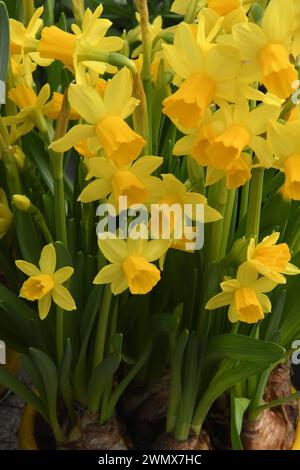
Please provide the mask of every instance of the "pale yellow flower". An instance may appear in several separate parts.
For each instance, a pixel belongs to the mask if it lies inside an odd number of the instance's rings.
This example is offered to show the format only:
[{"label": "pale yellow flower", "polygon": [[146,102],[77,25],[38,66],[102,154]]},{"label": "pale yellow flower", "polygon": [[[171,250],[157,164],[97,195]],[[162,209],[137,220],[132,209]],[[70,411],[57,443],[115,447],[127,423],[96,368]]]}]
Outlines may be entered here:
[{"label": "pale yellow flower", "polygon": [[52,301],[64,310],[69,311],[75,310],[76,306],[72,296],[63,284],[71,277],[74,271],[72,267],[65,267],[61,268],[56,271],[56,253],[54,245],[50,244],[43,248],[39,262],[39,267],[26,261],[20,260],[16,261],[17,267],[24,273],[29,276],[28,280],[24,282],[20,292],[20,296],[30,301],[38,301],[38,305],[39,315],[42,320],[46,318],[50,310]]},{"label": "pale yellow flower", "polygon": [[230,322],[234,323],[238,321],[250,324],[256,323],[264,318],[265,314],[271,312],[272,306],[269,297],[264,294],[269,292],[275,288],[277,284],[273,281],[265,277],[258,278],[258,273],[254,266],[247,262],[239,267],[236,279],[231,279],[221,283],[221,288],[223,292],[213,297],[206,305],[206,310],[214,310],[229,305],[228,315]]},{"label": "pale yellow flower", "polygon": [[151,291],[155,285],[159,282],[161,275],[159,269],[152,263],[161,257],[169,248],[171,242],[164,240],[155,240],[149,241],[142,239],[133,240],[130,236],[127,241],[119,239],[109,239],[99,240],[99,246],[100,250],[108,261],[113,264],[107,265],[99,272],[94,281],[95,284],[111,284],[112,294],[117,295],[123,292],[128,288],[132,294],[145,294]]},{"label": "pale yellow flower", "polygon": [[300,274],[300,269],[290,263],[291,257],[290,249],[286,243],[276,244],[281,234],[275,231],[273,234],[264,238],[263,241],[256,245],[254,237],[251,239],[249,244],[247,257],[249,262],[254,266],[258,273],[273,280],[274,282],[284,284],[286,283],[286,279],[284,275],[296,275]]},{"label": "pale yellow flower", "polygon": [[62,138],[52,144],[50,148],[57,152],[63,152],[67,150],[86,139],[93,141],[93,149],[96,151],[102,148],[106,157],[112,159],[119,167],[130,163],[137,158],[145,144],[144,139],[130,128],[125,119],[132,114],[139,102],[132,95],[132,81],[128,69],[124,68],[109,81],[105,89],[103,99],[96,90],[85,85],[74,85],[70,87],[69,94],[69,101],[71,106],[88,124],[81,124],[74,127]]}]

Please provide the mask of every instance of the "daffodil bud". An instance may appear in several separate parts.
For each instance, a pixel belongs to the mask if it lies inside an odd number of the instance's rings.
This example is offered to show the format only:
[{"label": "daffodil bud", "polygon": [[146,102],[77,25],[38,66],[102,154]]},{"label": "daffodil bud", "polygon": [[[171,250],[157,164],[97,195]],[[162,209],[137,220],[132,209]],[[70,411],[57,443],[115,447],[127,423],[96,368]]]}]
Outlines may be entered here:
[{"label": "daffodil bud", "polygon": [[31,206],[31,202],[29,198],[23,195],[16,194],[12,196],[12,200],[15,207],[19,210],[25,212],[29,210]]},{"label": "daffodil bud", "polygon": [[26,156],[25,155],[21,148],[17,145],[13,145],[10,149],[11,154],[13,157],[16,163],[19,170],[21,170],[23,169]]}]

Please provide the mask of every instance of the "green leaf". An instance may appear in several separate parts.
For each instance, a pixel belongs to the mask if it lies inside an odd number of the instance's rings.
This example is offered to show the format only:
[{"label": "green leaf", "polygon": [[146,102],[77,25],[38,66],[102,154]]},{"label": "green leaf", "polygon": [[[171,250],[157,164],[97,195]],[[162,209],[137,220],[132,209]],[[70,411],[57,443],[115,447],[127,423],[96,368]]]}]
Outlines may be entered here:
[{"label": "green leaf", "polygon": [[265,338],[268,341],[274,341],[274,339],[279,332],[282,318],[283,317],[287,294],[286,290],[284,288],[279,294],[276,299],[276,302],[272,301],[273,306],[271,315],[267,317],[267,328]]},{"label": "green leaf", "polygon": [[44,410],[40,398],[34,393],[18,379],[13,375],[12,375],[4,369],[0,367],[0,383],[20,397],[24,401],[34,407],[41,415],[47,422],[47,415]]},{"label": "green leaf", "polygon": [[182,388],[182,394],[176,419],[176,423],[174,435],[178,440],[184,440],[188,439],[190,431],[190,427],[197,395],[198,391],[199,373],[198,375],[199,357],[199,346],[197,336],[195,332],[192,332],[189,339],[186,356],[182,373],[183,377]]},{"label": "green leaf", "polygon": [[30,214],[26,212],[17,211],[15,215],[16,233],[17,237],[23,259],[27,261],[37,265],[39,260],[42,246],[41,240],[38,235],[34,223]]},{"label": "green leaf", "polygon": [[168,404],[167,425],[167,432],[171,433],[174,429],[176,422],[176,418],[178,410],[182,395],[182,378],[181,374],[182,364],[184,353],[189,336],[189,332],[185,329],[181,334],[179,338],[174,351],[171,357],[171,374],[170,391],[170,395]]},{"label": "green leaf", "polygon": [[49,164],[49,157],[48,153],[45,148],[44,142],[42,140],[36,132],[32,132],[22,137],[24,148],[26,151],[26,155],[31,159],[38,170],[41,178],[44,184],[53,195],[54,192],[54,184],[52,176],[50,171]]},{"label": "green leaf", "polygon": [[115,389],[109,401],[109,405],[108,406],[109,410],[107,418],[111,417],[119,399],[124,392],[127,387],[135,377],[142,368],[150,356],[152,349],[152,344],[150,343],[146,348],[141,356],[137,362],[127,375],[123,379],[120,383]]},{"label": "green leaf", "polygon": [[[31,381],[41,400],[46,399],[46,393],[42,378],[39,370],[36,366],[32,359],[26,354],[22,354],[20,358],[22,367],[27,374]],[[47,408],[47,403],[45,403],[46,407],[44,408]]]},{"label": "green leaf", "polygon": [[250,404],[250,400],[246,398],[239,398],[235,397],[232,390],[231,395],[231,441],[233,450],[243,450],[243,445],[240,436],[242,428],[244,415]]},{"label": "green leaf", "polygon": [[[8,65],[10,46],[9,23],[8,12],[5,3],[1,1],[0,4],[0,80],[5,82],[6,81]],[[1,105],[1,98],[0,103]]]},{"label": "green leaf", "polygon": [[93,372],[90,378],[88,388],[88,398],[87,402],[89,411],[93,411],[95,412],[99,411],[100,401],[105,388],[112,379],[121,362],[121,354],[116,353],[112,353],[106,358],[103,361]]},{"label": "green leaf", "polygon": [[59,388],[70,415],[73,416],[73,411],[72,407],[73,403],[73,391],[71,383],[71,375],[72,353],[72,348],[70,338],[67,338],[65,348],[64,355],[61,364],[59,372]]},{"label": "green leaf", "polygon": [[205,418],[215,400],[231,387],[237,383],[261,372],[269,367],[269,363],[252,363],[242,362],[235,366],[233,361],[225,361],[223,367],[215,375],[208,385],[205,392],[199,401],[193,420],[192,427],[196,434],[199,435]]},{"label": "green leaf", "polygon": [[260,340],[242,335],[225,334],[223,335],[219,335],[212,338],[208,347],[205,362],[208,368],[212,362],[227,358],[242,361],[254,362],[263,364],[267,363],[271,364],[280,360],[285,355],[285,349],[277,344],[262,340]]},{"label": "green leaf", "polygon": [[153,338],[164,335],[170,335],[178,325],[178,321],[176,315],[168,313],[163,313],[161,314],[155,314],[150,316],[148,329],[149,333],[149,338]]},{"label": "green leaf", "polygon": [[44,12],[43,17],[45,27],[46,26],[50,26],[54,24],[54,14],[55,0],[45,0]]},{"label": "green leaf", "polygon": [[52,429],[57,440],[62,441],[62,432],[58,421],[57,410],[57,398],[58,386],[57,371],[55,365],[51,359],[43,352],[34,348],[30,348],[29,351],[32,358],[36,366],[40,373],[45,391],[46,397],[49,420]]},{"label": "green leaf", "polygon": [[103,286],[94,286],[91,291],[82,316],[81,328],[81,332],[80,334],[82,342],[80,353],[76,367],[74,377],[74,385],[76,398],[84,404],[86,401],[87,379],[88,375],[87,356],[87,351],[92,331],[98,311],[99,311],[103,290]]}]

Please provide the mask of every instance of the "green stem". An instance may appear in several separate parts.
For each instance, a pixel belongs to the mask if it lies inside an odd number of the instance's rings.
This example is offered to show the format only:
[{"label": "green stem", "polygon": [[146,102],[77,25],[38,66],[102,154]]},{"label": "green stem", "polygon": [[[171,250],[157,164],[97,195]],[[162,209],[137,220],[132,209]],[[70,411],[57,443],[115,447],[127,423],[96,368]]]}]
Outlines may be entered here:
[{"label": "green stem", "polygon": [[60,363],[63,357],[64,353],[64,313],[62,308],[57,306],[56,311],[56,339],[57,355],[58,363]]},{"label": "green stem", "polygon": [[228,198],[228,191],[226,187],[226,182],[224,178],[223,180],[218,183],[211,188],[208,199],[209,205],[218,210],[223,217],[220,221],[213,223],[211,228],[210,235],[208,257],[207,261],[210,263],[215,262],[220,260],[224,222],[225,211]]},{"label": "green stem", "polygon": [[233,211],[235,203],[236,191],[237,190],[229,190],[226,205],[223,222],[223,231],[221,241],[219,256],[221,260],[226,254],[229,236],[231,227]]},{"label": "green stem", "polygon": [[54,172],[54,202],[55,214],[56,234],[57,240],[59,240],[67,247],[68,244],[67,239],[66,212],[65,203],[64,185],[63,168],[63,154],[53,154],[52,157],[55,161],[53,166]]},{"label": "green stem", "polygon": [[264,168],[253,169],[253,175],[251,180],[249,202],[247,218],[246,236],[251,237],[255,236],[258,240],[260,224],[261,208],[263,191],[264,175]]},{"label": "green stem", "polygon": [[96,335],[94,356],[93,363],[94,370],[103,360],[105,348],[105,342],[107,330],[109,316],[111,307],[112,296],[111,289],[110,285],[107,285],[104,290],[104,292],[101,304],[97,329]]},{"label": "green stem", "polygon": [[137,0],[137,8],[141,18],[140,22],[141,28],[142,37],[143,53],[143,63],[142,76],[143,82],[147,105],[147,114],[148,118],[147,127],[147,147],[145,151],[148,155],[152,155],[152,76],[151,72],[152,56],[152,39],[150,30],[149,17],[149,13],[148,9],[147,0]]},{"label": "green stem", "polygon": [[32,205],[31,204],[30,210],[35,221],[37,225],[41,230],[47,243],[53,243],[53,239],[50,231],[47,225],[44,217],[40,211],[36,206]]},{"label": "green stem", "polygon": [[241,191],[241,197],[239,215],[239,226],[245,218],[247,214],[248,209],[249,197],[250,184],[248,181],[243,187]]}]

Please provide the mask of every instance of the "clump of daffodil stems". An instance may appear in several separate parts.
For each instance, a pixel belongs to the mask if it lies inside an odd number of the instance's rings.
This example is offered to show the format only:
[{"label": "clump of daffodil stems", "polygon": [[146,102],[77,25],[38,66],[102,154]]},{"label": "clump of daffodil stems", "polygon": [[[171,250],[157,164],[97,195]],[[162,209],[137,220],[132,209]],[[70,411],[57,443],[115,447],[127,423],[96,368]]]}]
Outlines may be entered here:
[{"label": "clump of daffodil stems", "polygon": [[[159,449],[209,449],[219,446],[208,418],[211,408],[225,402],[232,423],[225,423],[233,449],[291,448],[295,437],[298,392],[291,392],[289,360],[293,343],[300,335],[297,300],[300,246],[299,105],[295,103],[300,22],[299,9],[293,0],[272,0],[268,2],[213,0],[175,0],[171,7],[173,25],[166,28],[162,15],[150,19],[147,0],[136,0],[137,22],[134,30],[110,34],[109,5],[85,10],[83,1],[72,1],[74,20],[68,29],[61,19],[56,25],[49,1],[45,17],[43,7],[35,9],[34,2],[23,0],[22,18],[9,18],[1,1],[0,79],[7,84],[7,103],[2,107],[0,121],[0,268],[11,290],[0,284],[0,338],[22,354],[22,365],[32,380],[34,392],[0,368],[0,380],[32,405],[50,426],[59,449],[125,449],[132,446],[121,420],[134,427],[131,435],[150,439],[142,445]],[[190,205],[188,230],[178,236],[178,224],[172,211],[175,206],[182,211]],[[142,207],[148,220],[135,222],[134,211],[125,219],[122,198],[127,198],[128,207]],[[116,237],[97,237],[100,227],[112,222]],[[125,407],[127,395],[138,398],[134,413]],[[109,204],[110,219],[96,209],[100,203]],[[195,242],[204,231],[204,247],[200,250]],[[163,237],[163,223],[169,223],[169,237]],[[266,441],[263,433],[274,426]],[[154,234],[151,229],[154,220],[158,225]]]}]

